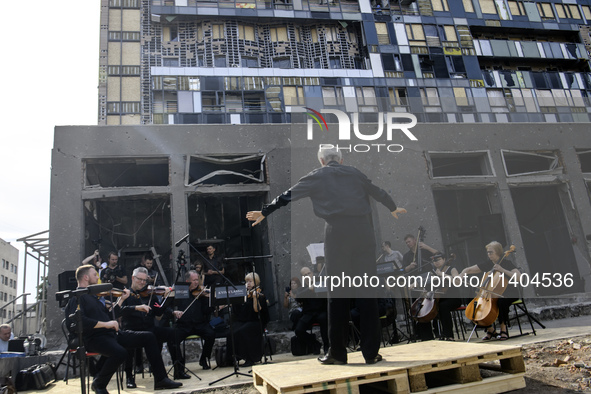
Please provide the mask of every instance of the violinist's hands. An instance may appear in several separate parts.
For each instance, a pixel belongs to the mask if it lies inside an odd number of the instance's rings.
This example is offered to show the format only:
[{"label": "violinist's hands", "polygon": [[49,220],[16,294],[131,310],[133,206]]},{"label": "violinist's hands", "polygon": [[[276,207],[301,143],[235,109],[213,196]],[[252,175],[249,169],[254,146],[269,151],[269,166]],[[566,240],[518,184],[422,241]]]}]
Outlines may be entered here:
[{"label": "violinist's hands", "polygon": [[436,269],[435,272],[436,275],[438,276],[442,276],[442,271],[440,269]]},{"label": "violinist's hands", "polygon": [[398,215],[401,214],[406,214],[407,212],[407,210],[403,208],[397,208],[396,210],[391,212],[392,216],[396,219],[398,219]]},{"label": "violinist's hands", "polygon": [[135,308],[136,312],[137,311],[148,313],[150,312],[151,308],[147,305],[141,304],[143,305],[137,305]]},{"label": "violinist's hands", "polygon": [[417,263],[415,262],[413,262],[407,266],[407,272],[412,270],[416,268],[417,267]]},{"label": "violinist's hands", "polygon": [[174,310],[173,314],[176,319],[180,319],[182,317],[183,313],[183,311],[177,311],[179,310],[175,311]]},{"label": "violinist's hands", "polygon": [[125,301],[130,295],[131,293],[129,289],[124,289],[120,298],[121,298],[121,302]]},{"label": "violinist's hands", "polygon": [[263,216],[261,211],[250,211],[246,214],[246,218],[250,221],[254,221],[255,222],[251,225],[254,226],[258,224],[263,220],[265,219],[265,216]]}]

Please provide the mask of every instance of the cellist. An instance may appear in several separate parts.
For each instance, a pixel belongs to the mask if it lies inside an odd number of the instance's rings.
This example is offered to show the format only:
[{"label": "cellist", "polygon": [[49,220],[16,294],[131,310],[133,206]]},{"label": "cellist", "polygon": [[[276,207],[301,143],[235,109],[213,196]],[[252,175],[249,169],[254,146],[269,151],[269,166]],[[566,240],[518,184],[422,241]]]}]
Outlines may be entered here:
[{"label": "cellist", "polygon": [[[486,341],[491,339],[506,340],[509,338],[507,327],[509,319],[509,309],[512,303],[519,299],[518,289],[514,286],[507,284],[514,274],[517,282],[519,281],[521,273],[509,259],[503,257],[504,253],[502,245],[498,241],[494,241],[485,246],[489,260],[466,268],[460,274],[462,277],[468,274],[477,274],[494,270],[503,274],[505,282],[507,285],[502,297],[497,299],[497,304],[499,311],[498,320],[500,327],[500,333],[497,333],[493,325],[485,328],[485,335],[482,340]],[[501,260],[501,264],[497,263]]]},{"label": "cellist", "polygon": [[[451,288],[446,288],[442,289],[443,294],[439,295],[438,306],[438,318],[441,324],[441,330],[439,333],[439,340],[454,341],[452,311],[458,308],[461,304],[461,300],[458,288],[451,286]],[[444,284],[459,275],[457,270],[451,263],[455,257],[453,254],[450,254],[451,258],[448,259],[444,254],[437,252],[431,259],[433,266],[434,275],[440,278]]]}]

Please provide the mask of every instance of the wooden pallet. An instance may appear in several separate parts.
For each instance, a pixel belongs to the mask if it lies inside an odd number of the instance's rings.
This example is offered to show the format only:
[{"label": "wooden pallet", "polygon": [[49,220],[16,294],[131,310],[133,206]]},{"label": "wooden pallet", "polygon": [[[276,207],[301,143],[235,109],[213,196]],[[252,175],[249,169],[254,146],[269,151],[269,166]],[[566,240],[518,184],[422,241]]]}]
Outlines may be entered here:
[{"label": "wooden pallet", "polygon": [[[391,393],[412,393],[419,392],[427,394],[448,392],[473,394],[484,393],[499,393],[525,387],[524,373],[525,367],[520,347],[512,346],[435,341],[430,341],[379,349],[385,360],[374,365],[366,365],[362,356],[359,352],[349,354],[348,365],[334,366],[320,365],[316,359],[301,360],[278,364],[255,366],[253,370],[254,386],[263,394],[290,394],[328,392],[332,394],[351,393],[358,393],[363,386],[376,390]],[[504,373],[496,377],[481,378],[481,369],[489,369],[491,361],[496,363],[491,367]]]}]

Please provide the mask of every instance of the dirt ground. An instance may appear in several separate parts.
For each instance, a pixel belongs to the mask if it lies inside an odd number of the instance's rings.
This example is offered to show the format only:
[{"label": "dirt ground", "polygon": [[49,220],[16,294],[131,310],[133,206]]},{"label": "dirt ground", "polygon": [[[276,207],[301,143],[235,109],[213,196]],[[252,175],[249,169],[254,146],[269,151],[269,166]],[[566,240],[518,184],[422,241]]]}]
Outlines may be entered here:
[{"label": "dirt ground", "polygon": [[[591,393],[591,335],[568,340],[557,340],[524,346],[522,352],[526,366],[526,388],[514,391],[510,393],[526,394],[553,393],[569,394],[580,393]],[[224,394],[254,394],[259,392],[251,385],[236,387],[229,387],[221,389],[208,390],[207,393]]]},{"label": "dirt ground", "polygon": [[544,393],[548,392],[573,393],[591,393],[591,335],[567,340],[557,340],[524,346],[522,352],[526,365],[526,388],[514,392],[521,393]]}]

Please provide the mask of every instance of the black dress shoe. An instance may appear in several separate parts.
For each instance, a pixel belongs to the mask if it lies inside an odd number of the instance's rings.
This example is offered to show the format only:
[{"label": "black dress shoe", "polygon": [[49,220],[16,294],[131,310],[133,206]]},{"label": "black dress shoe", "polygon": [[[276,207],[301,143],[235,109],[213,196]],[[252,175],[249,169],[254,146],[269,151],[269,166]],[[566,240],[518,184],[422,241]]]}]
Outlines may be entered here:
[{"label": "black dress shoe", "polygon": [[179,380],[190,379],[191,377],[191,376],[187,374],[182,371],[178,372],[175,372],[174,374],[174,378],[175,380]]},{"label": "black dress shoe", "polygon": [[327,353],[326,355],[318,357],[318,360],[321,364],[326,365],[342,365],[347,364],[347,360],[338,359]]},{"label": "black dress shoe", "polygon": [[368,365],[374,364],[383,360],[382,356],[379,354],[378,354],[372,359],[366,359],[366,364],[370,364]]},{"label": "black dress shoe", "polygon": [[206,359],[203,359],[199,361],[200,366],[205,370],[209,370],[210,368],[210,367]]},{"label": "black dress shoe", "polygon": [[96,387],[94,383],[92,383],[91,388],[91,390],[97,394],[109,394],[106,388],[100,388]]},{"label": "black dress shoe", "polygon": [[165,378],[154,384],[154,390],[167,389],[172,389],[180,387],[183,385],[181,382],[176,382],[166,377]]},{"label": "black dress shoe", "polygon": [[126,381],[126,387],[130,389],[137,388],[137,386],[135,382],[135,379],[131,377],[128,377]]}]

